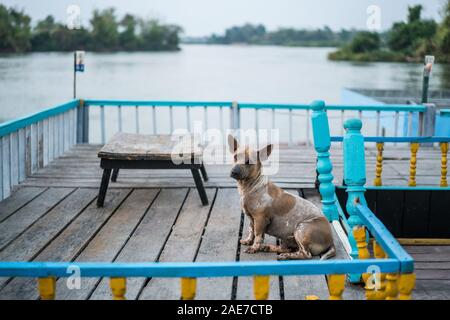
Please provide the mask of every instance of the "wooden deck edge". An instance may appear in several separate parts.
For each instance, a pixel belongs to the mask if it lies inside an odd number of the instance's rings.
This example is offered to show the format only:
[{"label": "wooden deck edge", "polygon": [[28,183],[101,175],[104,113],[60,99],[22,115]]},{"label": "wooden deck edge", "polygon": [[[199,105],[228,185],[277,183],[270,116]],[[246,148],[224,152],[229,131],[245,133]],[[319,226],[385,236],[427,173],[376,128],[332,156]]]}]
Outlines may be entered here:
[{"label": "wooden deck edge", "polygon": [[450,245],[450,239],[435,239],[429,238],[431,239],[424,238],[420,238],[416,239],[412,238],[397,238],[397,241],[402,245],[427,245],[431,246],[436,245]]},{"label": "wooden deck edge", "polygon": [[346,234],[340,222],[335,220],[335,221],[332,222],[332,224],[334,228],[348,255],[351,260],[351,258],[349,254],[351,251],[351,247]]}]

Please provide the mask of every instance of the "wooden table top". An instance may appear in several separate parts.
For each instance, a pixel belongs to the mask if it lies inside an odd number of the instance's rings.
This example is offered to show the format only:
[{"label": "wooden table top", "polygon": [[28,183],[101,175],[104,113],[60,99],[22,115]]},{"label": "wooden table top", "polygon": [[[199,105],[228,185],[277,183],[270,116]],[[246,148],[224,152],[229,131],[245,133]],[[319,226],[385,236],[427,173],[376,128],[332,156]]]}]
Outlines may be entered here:
[{"label": "wooden table top", "polygon": [[198,143],[194,144],[190,140],[179,136],[165,135],[154,135],[127,133],[120,132],[114,135],[108,143],[104,145],[98,153],[98,158],[113,160],[165,160],[180,159],[184,159],[201,158],[202,154],[202,149]]}]

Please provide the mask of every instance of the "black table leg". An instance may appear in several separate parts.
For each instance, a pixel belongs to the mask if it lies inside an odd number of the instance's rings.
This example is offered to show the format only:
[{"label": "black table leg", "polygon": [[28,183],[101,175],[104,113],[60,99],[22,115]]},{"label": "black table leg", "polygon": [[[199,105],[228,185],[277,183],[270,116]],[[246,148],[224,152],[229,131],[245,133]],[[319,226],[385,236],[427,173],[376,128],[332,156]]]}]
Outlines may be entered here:
[{"label": "black table leg", "polygon": [[103,207],[106,194],[108,186],[111,173],[111,169],[104,169],[100,187],[98,196],[97,201],[97,207]]},{"label": "black table leg", "polygon": [[112,182],[116,182],[117,181],[118,173],[119,173],[119,169],[113,169],[111,179]]},{"label": "black table leg", "polygon": [[202,164],[200,168],[203,179],[205,182],[209,180],[206,170],[203,164]]},{"label": "black table leg", "polygon": [[203,205],[207,205],[208,204],[208,200],[203,184],[202,180],[199,173],[198,169],[191,169],[191,170],[195,183],[197,189]]}]

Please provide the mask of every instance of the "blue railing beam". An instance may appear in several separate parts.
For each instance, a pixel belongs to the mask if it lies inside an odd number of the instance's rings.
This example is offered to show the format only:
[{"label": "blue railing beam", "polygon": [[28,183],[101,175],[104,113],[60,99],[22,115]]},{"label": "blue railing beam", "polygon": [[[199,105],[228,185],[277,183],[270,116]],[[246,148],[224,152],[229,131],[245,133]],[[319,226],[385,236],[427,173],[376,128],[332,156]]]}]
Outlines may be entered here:
[{"label": "blue railing beam", "polygon": [[[396,143],[410,143],[414,142],[423,143],[431,143],[446,142],[450,142],[450,137],[440,137],[436,136],[422,137],[376,137],[378,136],[372,137],[366,137],[365,135],[364,140],[366,142],[373,142]],[[331,139],[332,142],[342,142],[344,137],[340,136],[332,136]]]},{"label": "blue railing beam", "polygon": [[46,277],[50,276],[61,277],[70,277],[75,267],[79,269],[81,277],[220,277],[266,275],[311,275],[344,274],[355,272],[360,273],[367,272],[368,268],[377,265],[381,272],[390,273],[399,271],[400,265],[397,259],[369,259],[367,260],[332,260],[284,261],[218,262],[214,263],[206,262],[172,263],[100,263],[46,262],[0,262],[0,277]]},{"label": "blue railing beam", "polygon": [[6,122],[0,124],[0,137],[1,137],[36,123],[38,122],[63,113],[69,110],[77,108],[79,104],[80,100],[71,100],[71,101],[55,107],[48,108],[24,117]]},{"label": "blue railing beam", "polygon": [[212,102],[210,101],[164,101],[130,100],[85,100],[84,103],[85,106],[94,106],[115,107],[119,106],[126,107],[137,107],[135,106],[144,107],[151,107],[155,106],[160,107],[217,107],[231,107],[233,102],[224,102],[216,101]]},{"label": "blue railing beam", "polygon": [[414,261],[410,255],[406,252],[384,225],[371,211],[367,206],[357,203],[356,206],[358,214],[363,223],[369,230],[376,240],[383,248],[389,257],[398,260],[400,263],[401,267],[400,271],[403,273],[410,273],[414,271]]}]

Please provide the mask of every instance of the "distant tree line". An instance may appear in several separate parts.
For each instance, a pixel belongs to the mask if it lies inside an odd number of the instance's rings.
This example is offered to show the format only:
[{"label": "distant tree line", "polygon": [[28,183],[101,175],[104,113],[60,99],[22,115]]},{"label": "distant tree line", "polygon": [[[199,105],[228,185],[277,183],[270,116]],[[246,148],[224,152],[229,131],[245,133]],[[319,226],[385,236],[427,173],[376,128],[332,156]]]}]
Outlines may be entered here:
[{"label": "distant tree line", "polygon": [[6,7],[0,4],[0,52],[56,51],[71,51],[79,49],[93,51],[166,51],[179,50],[179,35],[182,30],[179,26],[162,24],[156,20],[146,20],[127,13],[122,19],[118,19],[113,8],[102,10],[93,10],[89,28],[70,29],[64,24],[56,22],[53,16],[49,16],[32,26],[31,19],[24,11]]},{"label": "distant tree line", "polygon": [[356,34],[352,41],[348,44],[343,46],[337,51],[330,54],[329,58],[333,60],[379,61],[421,61],[426,54],[438,56],[438,61],[450,63],[450,0],[447,0],[443,11],[444,19],[440,25],[436,21],[429,19],[422,19],[421,14],[423,7],[419,5],[408,7],[408,14],[406,22],[397,22],[393,24],[390,30],[381,34],[373,32],[360,32]]},{"label": "distant tree line", "polygon": [[242,26],[235,26],[227,29],[223,35],[214,34],[207,38],[206,42],[212,44],[234,44],[239,43],[263,45],[301,46],[339,46],[350,42],[354,36],[359,31],[355,30],[342,30],[338,32],[334,32],[328,27],[312,30],[288,28],[283,28],[273,31],[267,31],[264,25],[246,24]]}]

